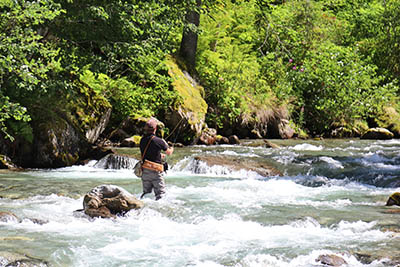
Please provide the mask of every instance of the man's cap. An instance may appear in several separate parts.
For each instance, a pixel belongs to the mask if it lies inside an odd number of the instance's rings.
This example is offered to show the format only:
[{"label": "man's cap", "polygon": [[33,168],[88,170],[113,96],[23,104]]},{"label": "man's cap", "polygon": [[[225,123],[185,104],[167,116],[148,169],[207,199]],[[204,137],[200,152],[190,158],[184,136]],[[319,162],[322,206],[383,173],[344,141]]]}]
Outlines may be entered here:
[{"label": "man's cap", "polygon": [[145,127],[144,127],[146,131],[151,131],[155,129],[156,129],[157,125],[157,121],[154,119],[152,118],[150,119],[146,122]]}]

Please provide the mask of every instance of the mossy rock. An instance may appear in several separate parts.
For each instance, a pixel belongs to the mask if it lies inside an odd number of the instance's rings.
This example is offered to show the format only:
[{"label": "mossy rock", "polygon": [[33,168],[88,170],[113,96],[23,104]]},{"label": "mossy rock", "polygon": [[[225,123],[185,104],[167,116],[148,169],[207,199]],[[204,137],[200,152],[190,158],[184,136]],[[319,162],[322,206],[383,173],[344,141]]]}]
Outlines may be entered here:
[{"label": "mossy rock", "polygon": [[70,82],[74,85],[74,90],[60,90],[47,95],[45,97],[38,99],[39,103],[35,103],[28,106],[31,114],[32,120],[30,124],[33,134],[32,148],[29,155],[20,155],[17,157],[30,158],[30,160],[23,163],[22,167],[30,167],[49,168],[71,166],[86,158],[91,148],[91,144],[95,142],[107,125],[111,110],[111,106],[107,100],[85,84],[76,77],[73,77],[74,81]]},{"label": "mossy rock", "polygon": [[35,140],[33,146],[34,153],[32,165],[34,167],[49,168],[70,166],[77,163],[81,159],[85,157],[89,153],[91,146],[80,129],[73,126],[69,122],[62,118],[55,116],[45,121],[37,122],[34,127],[34,132]]},{"label": "mossy rock", "polygon": [[393,133],[396,138],[400,138],[400,115],[397,109],[393,107],[384,107],[381,112],[375,119],[376,122],[379,127],[388,129]]},{"label": "mossy rock", "polygon": [[181,69],[180,68],[176,60],[171,56],[166,57],[166,64],[169,70],[167,71],[173,80],[172,84],[174,89],[177,91],[182,99],[180,106],[184,112],[188,112],[192,113],[191,120],[192,123],[197,123],[204,120],[207,110],[208,106],[206,102],[203,97],[205,93],[204,92],[204,88],[196,83],[190,76],[189,74]]},{"label": "mossy rock", "polygon": [[391,206],[395,205],[400,206],[400,192],[396,192],[389,196],[389,197],[387,201],[386,206]]},{"label": "mossy rock", "polygon": [[368,129],[368,131],[361,136],[361,139],[365,139],[380,140],[385,140],[392,139],[394,136],[394,134],[388,130],[384,128],[370,128],[372,129]]},{"label": "mossy rock", "polygon": [[175,134],[179,132],[184,135],[182,142],[187,143],[192,143],[200,137],[203,129],[207,128],[205,121],[205,117],[207,112],[208,106],[203,97],[204,95],[204,88],[196,83],[196,82],[186,71],[181,69],[176,59],[169,55],[166,59],[166,65],[168,68],[168,72],[172,80],[173,89],[178,93],[180,100],[173,109],[166,117],[166,121],[167,127],[171,129],[171,133],[176,127],[179,127]]},{"label": "mossy rock", "polygon": [[0,154],[0,169],[4,169],[17,170],[18,168],[11,160],[8,156]]}]

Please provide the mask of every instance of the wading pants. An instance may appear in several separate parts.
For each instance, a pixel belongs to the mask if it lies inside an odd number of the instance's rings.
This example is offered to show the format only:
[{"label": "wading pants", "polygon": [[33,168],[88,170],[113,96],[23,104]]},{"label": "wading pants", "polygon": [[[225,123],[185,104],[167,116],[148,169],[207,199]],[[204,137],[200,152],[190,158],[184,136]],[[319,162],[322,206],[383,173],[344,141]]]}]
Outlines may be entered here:
[{"label": "wading pants", "polygon": [[165,189],[164,172],[160,173],[161,172],[151,170],[144,168],[142,178],[143,194],[151,193],[153,189],[155,194],[156,200],[160,199],[162,194],[165,194]]}]

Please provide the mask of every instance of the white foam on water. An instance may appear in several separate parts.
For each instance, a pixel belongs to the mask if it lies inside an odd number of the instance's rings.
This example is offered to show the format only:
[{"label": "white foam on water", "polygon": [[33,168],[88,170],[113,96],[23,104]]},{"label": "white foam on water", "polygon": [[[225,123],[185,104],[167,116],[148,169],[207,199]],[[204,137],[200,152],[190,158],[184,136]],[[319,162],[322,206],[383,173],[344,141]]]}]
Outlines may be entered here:
[{"label": "white foam on water", "polygon": [[217,177],[222,178],[220,177],[231,178],[260,178],[264,177],[253,171],[248,171],[243,169],[235,171],[227,167],[223,166],[216,165],[212,166],[207,165],[207,163],[201,161],[197,161],[192,158],[185,158],[177,163],[172,169],[173,172],[169,175],[176,175],[174,174],[180,175],[184,174],[193,175],[197,175],[211,177]]},{"label": "white foam on water", "polygon": [[[203,187],[169,187],[167,196],[159,201],[144,198],[145,208],[139,211],[131,211],[128,216],[115,219],[89,219],[83,216],[74,216],[73,211],[82,207],[82,198],[76,199],[54,195],[38,196],[23,200],[16,200],[18,216],[33,217],[49,221],[43,225],[35,224],[27,220],[19,224],[5,224],[7,228],[36,236],[40,235],[64,245],[54,251],[53,257],[62,257],[65,252],[76,266],[102,266],[116,264],[120,266],[147,266],[151,265],[174,266],[220,266],[224,266],[223,262],[266,262],[262,253],[269,250],[286,251],[292,248],[302,248],[301,251],[313,251],[317,246],[338,247],[338,251],[367,242],[383,242],[392,238],[390,234],[375,229],[376,223],[359,221],[353,222],[343,221],[330,226],[322,226],[311,216],[281,225],[266,224],[241,218],[231,206],[239,208],[263,209],[263,204],[268,203],[281,206],[287,203],[294,205],[301,204],[305,201],[314,202],[313,196],[332,190],[346,190],[342,187],[312,188],[299,185],[292,181],[273,179],[266,181],[247,179],[216,182]],[[279,264],[287,263],[300,266],[304,262],[310,263],[316,257],[300,253],[298,257],[292,258],[275,258],[267,255],[270,260]],[[210,205],[231,211],[224,215],[206,212]],[[183,212],[197,214],[188,218],[176,216]],[[199,211],[196,205],[196,199],[203,204]],[[341,206],[340,200],[334,199],[331,203]]]},{"label": "white foam on water", "polygon": [[117,179],[124,179],[130,177],[137,177],[133,173],[133,171],[128,169],[117,169],[119,170],[111,169],[106,169],[96,168],[92,166],[84,165],[80,165],[78,166],[74,166],[61,168],[50,170],[36,170],[26,173],[35,177],[42,177],[44,178],[51,177],[51,179],[108,179],[111,177]]},{"label": "white foam on water", "polygon": [[222,155],[239,156],[238,155],[240,154],[236,152],[231,150],[225,150],[225,151],[218,153]]},{"label": "white foam on water", "polygon": [[379,169],[384,170],[391,170],[395,171],[396,170],[400,170],[400,166],[396,165],[387,164],[381,163],[376,163],[374,164],[373,165],[373,166]]},{"label": "white foam on water", "polygon": [[336,168],[343,169],[344,167],[341,162],[334,159],[330,157],[322,156],[324,157],[320,157],[319,159],[327,163],[328,163],[331,168]]},{"label": "white foam on water", "polygon": [[[314,187],[307,187],[287,179],[274,178],[267,180],[248,179],[232,180],[228,180],[215,183],[203,187],[193,186],[189,186],[184,188],[178,187],[170,187],[168,190],[171,195],[181,197],[185,199],[199,199],[199,201],[207,201],[221,205],[233,206],[238,208],[255,209],[262,209],[264,205],[283,206],[281,205],[301,206],[324,207],[336,209],[355,205],[352,200],[347,197],[342,197],[338,198],[337,195],[347,195],[351,196],[353,192],[362,193],[368,195],[380,195],[385,194],[385,190],[373,188],[368,188],[356,183],[343,183],[336,185],[331,184],[326,186]],[[382,203],[367,203],[372,206],[380,205]],[[390,196],[390,189],[386,192]]]},{"label": "white foam on water", "polygon": [[310,144],[305,143],[303,144],[299,144],[294,146],[292,149],[298,151],[320,151],[324,149],[325,148],[321,145],[317,146]]},{"label": "white foam on water", "polygon": [[[236,252],[247,250],[248,254],[252,255],[251,251],[255,248],[265,251],[272,249],[285,249],[300,247],[309,251],[313,251],[311,255],[299,256],[294,259],[285,261],[294,266],[299,266],[303,263],[310,263],[318,257],[322,252],[314,251],[314,247],[329,246],[338,246],[338,251],[345,250],[345,246],[353,246],[366,239],[376,242],[390,238],[388,234],[370,229],[374,226],[370,223],[357,222],[353,223],[342,223],[337,226],[328,228],[322,226],[312,218],[306,218],[287,225],[262,225],[256,222],[244,221],[234,214],[230,214],[219,220],[212,218],[207,218],[197,223],[179,223],[150,212],[139,218],[130,218],[124,226],[130,226],[125,234],[113,238],[111,242],[102,242],[98,248],[85,249],[81,252],[77,251],[81,257],[85,254],[90,258],[99,255],[103,258],[119,262],[140,260],[138,264],[142,261],[162,264],[166,266],[183,266],[190,264],[210,262],[218,266],[218,260],[224,255],[234,261],[240,260]],[[349,257],[345,257],[346,261],[358,263]],[[108,235],[109,230],[105,230],[103,234]],[[86,242],[86,246],[91,244]]]}]

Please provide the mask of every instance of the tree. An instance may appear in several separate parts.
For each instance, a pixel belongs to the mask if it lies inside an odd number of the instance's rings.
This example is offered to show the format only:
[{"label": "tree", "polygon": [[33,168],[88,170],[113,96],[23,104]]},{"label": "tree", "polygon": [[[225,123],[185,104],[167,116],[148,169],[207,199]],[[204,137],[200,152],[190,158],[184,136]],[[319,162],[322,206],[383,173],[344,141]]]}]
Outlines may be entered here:
[{"label": "tree", "polygon": [[39,33],[43,31],[42,25],[47,22],[52,20],[61,13],[59,6],[50,1],[1,1],[0,6],[0,103],[0,129],[7,137],[12,138],[7,128],[7,121],[11,120],[22,121],[29,121],[30,117],[25,106],[24,99],[31,98],[47,92],[49,83],[48,78],[49,73],[57,69],[59,65],[56,58],[58,50]]},{"label": "tree", "polygon": [[193,71],[195,70],[196,61],[196,57],[198,37],[198,28],[200,24],[200,9],[202,4],[202,0],[196,0],[196,5],[193,7],[188,7],[185,18],[185,23],[184,27],[180,46],[179,55],[184,61],[189,69]]}]

